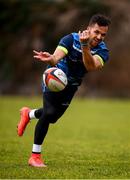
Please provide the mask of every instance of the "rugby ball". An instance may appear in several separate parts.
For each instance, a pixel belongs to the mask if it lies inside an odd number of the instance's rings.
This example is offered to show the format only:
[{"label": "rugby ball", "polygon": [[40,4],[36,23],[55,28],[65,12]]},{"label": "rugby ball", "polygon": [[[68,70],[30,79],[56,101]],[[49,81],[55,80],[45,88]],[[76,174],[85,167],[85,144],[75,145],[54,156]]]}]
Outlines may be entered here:
[{"label": "rugby ball", "polygon": [[43,74],[43,81],[45,85],[50,91],[57,92],[61,91],[66,87],[67,83],[68,83],[66,74],[60,69],[56,67],[51,67],[53,68],[49,68],[46,70],[45,71]]}]

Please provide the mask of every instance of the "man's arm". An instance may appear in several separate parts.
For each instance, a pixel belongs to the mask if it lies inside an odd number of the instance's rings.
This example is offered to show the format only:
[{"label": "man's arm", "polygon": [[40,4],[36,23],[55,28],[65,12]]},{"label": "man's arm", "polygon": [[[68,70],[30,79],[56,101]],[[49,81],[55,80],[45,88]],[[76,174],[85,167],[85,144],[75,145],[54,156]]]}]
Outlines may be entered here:
[{"label": "man's arm", "polygon": [[81,45],[82,50],[83,62],[85,66],[85,68],[89,71],[98,69],[102,68],[103,65],[102,60],[100,57],[101,56],[96,55],[92,55],[90,50],[89,41],[90,41],[89,36],[89,32],[85,31],[82,32],[82,34],[79,30],[79,37]]},{"label": "man's arm", "polygon": [[82,50],[83,62],[85,66],[88,71],[94,70],[101,69],[103,65],[101,61],[103,61],[99,58],[101,57],[97,55],[93,55],[91,54],[89,46],[82,46]]},{"label": "man's arm", "polygon": [[48,52],[44,52],[40,51],[40,52],[34,50],[33,52],[35,53],[33,57],[36,58],[36,59],[46,63],[52,66],[56,65],[60,59],[61,59],[66,56],[66,53],[61,49],[57,47],[53,54],[51,54]]},{"label": "man's arm", "polygon": [[34,50],[33,53],[34,51],[34,56],[32,57],[36,58],[36,59],[49,64],[52,66],[56,65],[58,62],[60,60],[65,57],[68,53],[69,50],[71,49],[73,41],[73,37],[72,34],[70,34],[65,36],[60,40],[60,41],[56,49],[53,54],[47,53],[49,52],[44,52],[40,51],[40,52]]}]

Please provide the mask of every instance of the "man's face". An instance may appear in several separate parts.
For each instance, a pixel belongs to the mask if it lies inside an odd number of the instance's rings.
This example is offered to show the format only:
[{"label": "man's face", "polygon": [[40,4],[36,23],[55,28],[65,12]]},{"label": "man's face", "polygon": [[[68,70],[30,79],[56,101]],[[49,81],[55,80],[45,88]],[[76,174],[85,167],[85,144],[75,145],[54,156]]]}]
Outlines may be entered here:
[{"label": "man's face", "polygon": [[87,30],[89,31],[90,43],[91,46],[94,47],[98,45],[103,39],[104,41],[104,39],[106,35],[108,30],[108,26],[100,26],[97,24],[93,24],[95,25],[88,26]]}]

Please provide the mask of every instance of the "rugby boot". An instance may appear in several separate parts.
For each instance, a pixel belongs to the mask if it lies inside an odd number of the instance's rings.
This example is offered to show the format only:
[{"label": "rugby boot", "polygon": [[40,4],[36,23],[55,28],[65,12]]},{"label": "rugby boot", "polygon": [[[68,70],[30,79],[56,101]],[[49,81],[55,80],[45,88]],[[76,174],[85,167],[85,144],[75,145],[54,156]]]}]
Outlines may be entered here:
[{"label": "rugby boot", "polygon": [[46,166],[44,162],[41,158],[41,154],[32,153],[31,157],[29,159],[28,163],[30,166],[37,167],[47,167],[47,164]]},{"label": "rugby boot", "polygon": [[27,107],[23,107],[20,111],[20,120],[17,126],[17,134],[20,136],[22,136],[28,123],[30,122],[29,113],[31,109]]}]

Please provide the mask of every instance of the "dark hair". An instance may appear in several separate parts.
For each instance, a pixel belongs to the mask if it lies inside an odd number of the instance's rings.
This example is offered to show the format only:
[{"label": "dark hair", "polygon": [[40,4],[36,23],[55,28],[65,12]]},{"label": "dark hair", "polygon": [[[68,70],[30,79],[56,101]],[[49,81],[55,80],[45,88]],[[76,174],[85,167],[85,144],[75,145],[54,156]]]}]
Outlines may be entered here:
[{"label": "dark hair", "polygon": [[99,26],[109,26],[111,23],[111,19],[110,21],[109,17],[106,16],[101,14],[96,14],[92,16],[89,22],[89,24],[90,26],[97,23]]}]

